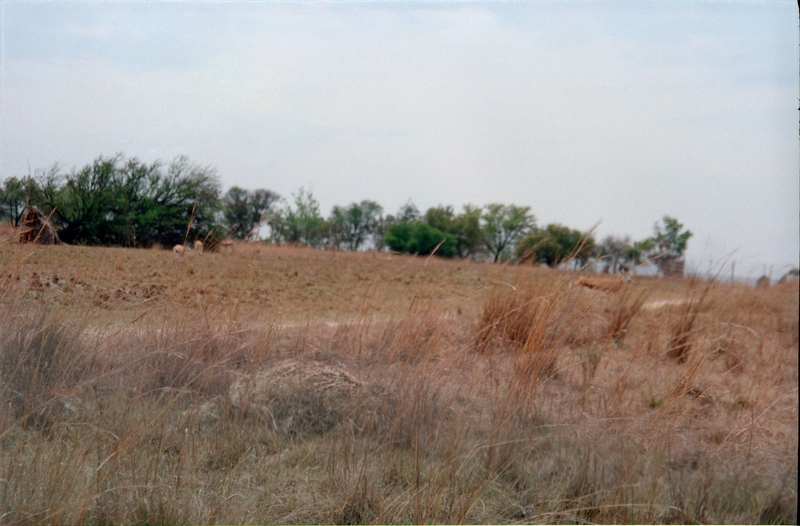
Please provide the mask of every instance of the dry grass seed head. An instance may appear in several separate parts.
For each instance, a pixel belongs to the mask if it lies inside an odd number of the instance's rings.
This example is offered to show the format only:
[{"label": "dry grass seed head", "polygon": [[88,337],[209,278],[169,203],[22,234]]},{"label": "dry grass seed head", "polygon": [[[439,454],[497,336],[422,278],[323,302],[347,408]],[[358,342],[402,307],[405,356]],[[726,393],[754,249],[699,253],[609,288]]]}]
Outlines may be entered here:
[{"label": "dry grass seed head", "polygon": [[671,336],[667,345],[666,356],[678,363],[685,363],[692,348],[692,340],[695,330],[695,324],[701,311],[708,310],[707,299],[709,293],[712,289],[714,282],[710,280],[703,284],[694,279],[690,283],[691,292],[690,300],[685,303],[678,311],[677,319],[672,324]]},{"label": "dry grass seed head", "polygon": [[634,295],[630,287],[626,286],[612,301],[606,312],[608,317],[606,336],[610,339],[615,341],[619,346],[631,329],[631,325],[633,320],[641,310],[648,296],[647,291],[642,291],[638,295]]},{"label": "dry grass seed head", "polygon": [[0,329],[3,338],[0,342],[0,382],[4,406],[12,408],[13,419],[21,418],[28,423],[37,422],[46,426],[59,414],[72,412],[67,395],[68,391],[79,384],[88,382],[95,369],[96,354],[82,336],[83,326],[66,324],[58,315],[50,315],[38,309],[23,315],[4,317]]}]

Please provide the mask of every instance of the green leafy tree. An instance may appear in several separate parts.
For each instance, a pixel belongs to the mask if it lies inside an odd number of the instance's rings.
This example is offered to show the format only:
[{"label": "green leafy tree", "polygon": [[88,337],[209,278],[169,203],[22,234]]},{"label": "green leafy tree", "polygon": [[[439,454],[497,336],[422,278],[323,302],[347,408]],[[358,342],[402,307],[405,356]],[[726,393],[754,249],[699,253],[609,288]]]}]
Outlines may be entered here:
[{"label": "green leafy tree", "polygon": [[494,203],[485,206],[482,218],[484,222],[484,245],[492,256],[495,262],[508,258],[516,243],[535,228],[535,217],[530,212],[530,207],[523,207],[512,205],[505,205]]},{"label": "green leafy tree", "polygon": [[413,224],[406,221],[401,221],[393,224],[388,227],[384,238],[384,244],[391,250],[398,252],[406,252],[406,247],[409,246],[412,237],[413,229]]},{"label": "green leafy tree", "polygon": [[115,186],[120,156],[105,158],[101,156],[90,165],[64,176],[52,176],[48,173],[48,179],[41,181],[41,186],[46,189],[47,208],[53,212],[53,222],[60,227],[59,238],[66,243],[115,244],[114,233],[120,223],[117,207]]},{"label": "green leafy tree", "polygon": [[274,204],[281,198],[278,194],[269,190],[261,189],[250,191],[234,186],[228,190],[223,199],[223,217],[231,236],[238,239],[252,239],[256,237],[258,229],[268,219]]},{"label": "green leafy tree", "polygon": [[639,243],[638,247],[641,253],[658,266],[660,271],[673,264],[673,262],[681,258],[688,245],[688,240],[694,235],[690,230],[684,230],[684,226],[676,219],[669,216],[664,216],[661,224],[655,223],[654,228],[654,235]]},{"label": "green leafy tree", "polygon": [[658,224],[654,225],[655,233],[653,239],[655,247],[659,254],[672,257],[678,257],[682,256],[688,245],[688,241],[693,235],[692,231],[683,230],[684,225],[676,219],[669,216],[662,217],[663,226]]},{"label": "green leafy tree", "polygon": [[485,245],[485,233],[481,223],[482,208],[472,205],[465,205],[462,213],[456,216],[453,221],[453,227],[452,234],[456,237],[458,249],[458,255],[463,258],[472,257],[481,252]]},{"label": "green leafy tree", "polygon": [[387,215],[381,222],[377,229],[376,236],[379,232],[382,238],[375,242],[376,247],[385,247],[397,252],[404,252],[407,244],[411,238],[412,229],[412,225],[420,221],[421,217],[419,210],[409,198],[409,201],[402,205],[395,216],[391,215]]},{"label": "green leafy tree", "polygon": [[517,258],[523,262],[530,261],[536,263],[544,263],[550,266],[555,266],[562,260],[562,247],[544,230],[536,230],[519,242],[516,248]]},{"label": "green leafy tree", "polygon": [[455,215],[452,206],[444,207],[440,205],[439,207],[435,207],[429,208],[423,216],[423,220],[429,225],[443,232],[452,233]]},{"label": "green leafy tree", "polygon": [[333,224],[330,219],[326,219],[322,218],[322,221],[316,229],[316,239],[317,239],[315,247],[322,249],[333,249],[340,250],[342,247],[335,233]]},{"label": "green leafy tree", "polygon": [[232,186],[225,194],[223,198],[223,214],[224,220],[232,236],[237,239],[244,239],[248,234],[250,230],[248,226],[250,218],[249,201],[248,191],[237,186]]},{"label": "green leafy tree", "polygon": [[37,171],[37,191],[33,203],[47,213],[52,213],[53,224],[59,229],[59,236],[64,242],[109,245],[148,246],[157,243],[169,245],[182,242],[187,234],[197,236],[211,228],[219,208],[219,185],[214,169],[197,166],[185,157],[178,157],[166,167],[157,161],[149,166],[134,158],[126,161],[121,155],[109,158],[101,157],[79,170],[64,175],[56,165],[47,170]]},{"label": "green leafy tree", "polygon": [[439,256],[444,257],[449,257],[454,256],[457,252],[457,243],[455,237],[431,226],[424,222],[420,222],[413,225],[411,238],[406,248],[406,252],[422,255],[428,255],[434,252]]},{"label": "green leafy tree", "polygon": [[158,161],[148,165],[134,158],[118,165],[115,181],[113,210],[109,213],[109,219],[113,224],[115,243],[127,246],[149,246],[160,241],[168,245],[179,242],[185,234],[188,223],[186,218],[182,218],[180,234],[175,221],[169,218],[170,211],[161,206],[157,189],[162,174],[163,166]]},{"label": "green leafy tree", "polygon": [[[453,254],[449,254],[450,248],[449,244],[445,249],[444,244],[438,250],[444,249],[448,256],[459,254],[458,239],[458,226],[456,222],[456,216],[452,206],[441,206],[429,208],[421,220],[435,230],[429,232],[437,231],[451,236],[455,242],[455,250]],[[428,235],[427,231],[424,235]]]},{"label": "green leafy tree", "polygon": [[626,260],[626,249],[631,245],[631,240],[629,236],[621,238],[610,235],[605,237],[600,246],[600,257],[607,259],[608,270],[613,274],[617,273],[620,269],[620,265],[624,265]]},{"label": "green leafy tree", "polygon": [[470,257],[483,249],[484,233],[480,223],[481,215],[481,209],[472,205],[465,205],[463,213],[456,215],[451,205],[446,207],[441,206],[428,209],[423,218],[427,224],[445,233],[450,234],[455,237],[457,247],[456,254],[460,257]]},{"label": "green leafy tree", "polygon": [[550,224],[545,229],[535,231],[520,242],[517,247],[517,255],[522,260],[530,259],[536,262],[545,263],[549,266],[554,267],[573,258],[583,264],[591,257],[595,244],[594,239],[580,232],[558,224]]},{"label": "green leafy tree", "polygon": [[49,167],[35,170],[33,178],[34,184],[32,185],[35,189],[30,198],[30,204],[38,208],[49,215],[52,214],[54,207],[53,203],[57,201],[59,193],[63,184],[64,177],[58,164],[55,163]]},{"label": "green leafy tree", "polygon": [[408,202],[401,207],[395,219],[399,222],[413,223],[421,219],[421,215],[419,209],[413,203],[410,199]]},{"label": "green leafy tree", "polygon": [[135,246],[150,246],[155,243],[167,245],[182,243],[187,235],[191,238],[203,237],[215,227],[217,214],[220,210],[220,184],[214,168],[197,165],[181,155],[165,166],[159,160],[148,166],[135,159],[129,160],[121,172],[122,185],[125,189],[124,201],[119,210],[120,215],[129,218],[126,222],[126,233],[121,242]]},{"label": "green leafy tree", "polygon": [[293,194],[294,200],[294,208],[289,203],[277,210],[268,221],[272,231],[272,238],[276,241],[290,243],[296,243],[315,247],[321,245],[321,230],[324,225],[324,221],[319,212],[319,204],[310,192],[301,187],[297,193]]},{"label": "green leafy tree", "polygon": [[455,237],[420,221],[411,223],[405,221],[396,223],[388,228],[385,239],[386,245],[392,250],[420,255],[429,255],[435,251],[436,255],[443,257],[450,257],[457,254],[457,245]]},{"label": "green leafy tree", "polygon": [[638,241],[631,244],[627,244],[624,248],[624,257],[621,264],[624,267],[623,270],[629,270],[632,266],[641,265],[645,256],[652,248],[652,241],[648,239],[644,240]]},{"label": "green leafy tree", "polygon": [[397,222],[396,217],[390,214],[388,215],[379,217],[372,234],[372,240],[375,251],[383,251],[387,246],[385,242],[385,237],[389,228]]},{"label": "green leafy tree", "polygon": [[259,226],[268,219],[273,210],[274,206],[282,197],[275,192],[265,189],[256,189],[250,193],[249,199],[250,201],[250,220],[252,224],[250,231]]},{"label": "green leafy tree", "polygon": [[33,184],[33,180],[28,178],[21,179],[16,177],[10,177],[5,180],[0,191],[0,221],[10,221],[14,226],[18,226],[28,197],[28,188],[30,184]]},{"label": "green leafy tree", "polygon": [[334,206],[330,220],[334,244],[337,248],[341,247],[351,250],[358,250],[369,237],[379,226],[381,221],[382,207],[374,201],[365,200],[358,203],[353,203],[346,208]]}]

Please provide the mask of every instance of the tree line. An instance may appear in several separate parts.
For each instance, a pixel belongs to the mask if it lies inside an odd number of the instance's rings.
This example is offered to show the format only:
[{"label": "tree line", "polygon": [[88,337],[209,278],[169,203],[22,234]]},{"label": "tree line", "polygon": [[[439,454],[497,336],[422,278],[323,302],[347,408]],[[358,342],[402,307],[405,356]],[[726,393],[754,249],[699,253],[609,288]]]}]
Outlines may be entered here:
[{"label": "tree line", "polygon": [[179,157],[169,163],[156,161],[150,164],[120,155],[98,158],[82,168],[65,172],[56,164],[26,177],[8,177],[0,189],[0,219],[18,225],[27,203],[48,215],[63,242],[78,244],[133,247],[170,246],[196,239],[210,240],[229,238],[343,250],[388,250],[421,255],[539,263],[556,266],[572,260],[582,265],[602,257],[611,272],[628,269],[649,259],[662,266],[681,257],[692,234],[676,219],[665,215],[652,236],[636,242],[627,237],[608,236],[598,244],[591,234],[553,223],[540,228],[530,207],[492,203],[482,206],[466,205],[457,213],[452,206],[435,206],[422,213],[410,200],[394,214],[384,214],[383,206],[369,200],[334,207],[327,218],[322,215],[319,204],[310,191],[300,188],[289,200],[268,189],[248,190],[235,186],[223,194],[216,171]]}]

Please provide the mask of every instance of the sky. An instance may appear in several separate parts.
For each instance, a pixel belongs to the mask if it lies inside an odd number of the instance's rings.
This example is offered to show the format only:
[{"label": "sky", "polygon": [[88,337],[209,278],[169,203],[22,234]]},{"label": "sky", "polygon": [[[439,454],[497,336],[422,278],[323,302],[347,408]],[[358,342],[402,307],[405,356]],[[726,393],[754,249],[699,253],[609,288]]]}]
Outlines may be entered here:
[{"label": "sky", "polygon": [[327,216],[332,207],[370,199],[392,214],[410,199],[422,212],[431,206],[499,203],[529,206],[540,227],[554,222],[594,234],[598,241],[608,235],[645,239],[665,214],[676,218],[694,233],[686,255],[690,270],[727,272],[734,261],[737,276],[781,275],[798,264],[800,230],[799,49],[796,1],[500,1],[106,2],[0,0],[0,180],[57,164],[67,171],[116,152],[148,162],[186,155],[197,164],[215,167],[224,191],[233,186],[270,189],[291,200],[301,187],[310,190]]}]

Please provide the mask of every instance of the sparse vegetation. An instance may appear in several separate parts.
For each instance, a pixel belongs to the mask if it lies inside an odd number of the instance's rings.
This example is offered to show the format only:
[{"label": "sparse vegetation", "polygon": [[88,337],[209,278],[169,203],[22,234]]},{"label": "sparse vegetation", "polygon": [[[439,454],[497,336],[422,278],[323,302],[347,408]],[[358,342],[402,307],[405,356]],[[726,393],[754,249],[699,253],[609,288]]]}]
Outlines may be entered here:
[{"label": "sparse vegetation", "polygon": [[310,190],[301,187],[290,202],[268,189],[250,191],[234,185],[223,195],[214,167],[200,167],[182,156],[167,165],[158,160],[148,165],[136,158],[126,159],[121,153],[111,157],[100,156],[90,164],[67,173],[57,164],[36,171],[34,176],[7,178],[0,188],[0,220],[19,226],[24,210],[47,218],[53,235],[41,237],[42,229],[30,226],[25,242],[44,242],[58,238],[69,244],[149,248],[156,246],[191,245],[199,239],[209,251],[231,246],[230,239],[286,244],[329,250],[393,252],[417,255],[512,263],[531,262],[559,268],[570,265],[609,272],[630,271],[634,266],[648,265],[667,276],[684,276],[685,264],[682,256],[693,234],[674,218],[665,215],[661,224],[655,223],[653,236],[631,243],[630,238],[607,237],[598,247],[592,231],[584,232],[554,223],[540,229],[529,207],[491,203],[482,207],[466,204],[458,215],[451,206],[430,207],[423,215],[410,199],[395,215],[383,215],[383,206],[369,199],[343,207],[336,204],[328,218],[323,217],[319,203]]},{"label": "sparse vegetation", "polygon": [[576,275],[567,271],[380,253],[326,251],[242,242],[234,252],[178,257],[165,250],[19,245],[9,229],[0,243],[0,511],[3,524],[57,523],[797,523],[798,379],[798,281],[762,288],[708,281],[636,277],[616,293],[567,286]]}]

